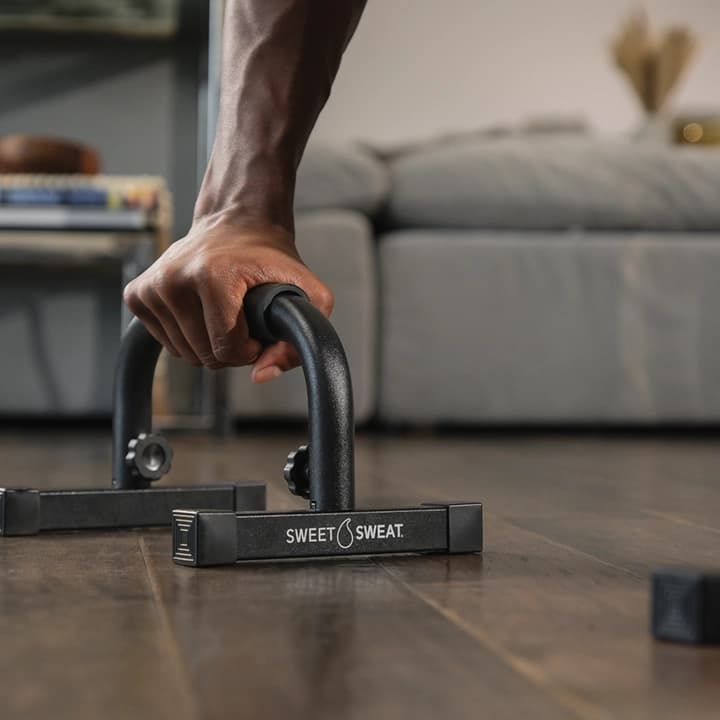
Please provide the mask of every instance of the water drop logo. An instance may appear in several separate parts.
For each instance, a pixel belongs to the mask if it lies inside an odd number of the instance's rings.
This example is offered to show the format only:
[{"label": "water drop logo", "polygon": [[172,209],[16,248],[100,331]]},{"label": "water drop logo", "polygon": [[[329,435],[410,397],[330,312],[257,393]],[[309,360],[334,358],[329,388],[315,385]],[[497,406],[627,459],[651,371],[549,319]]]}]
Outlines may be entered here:
[{"label": "water drop logo", "polygon": [[351,518],[346,518],[340,525],[338,528],[336,538],[339,547],[344,550],[348,549],[352,546],[354,539],[354,535],[350,527]]}]

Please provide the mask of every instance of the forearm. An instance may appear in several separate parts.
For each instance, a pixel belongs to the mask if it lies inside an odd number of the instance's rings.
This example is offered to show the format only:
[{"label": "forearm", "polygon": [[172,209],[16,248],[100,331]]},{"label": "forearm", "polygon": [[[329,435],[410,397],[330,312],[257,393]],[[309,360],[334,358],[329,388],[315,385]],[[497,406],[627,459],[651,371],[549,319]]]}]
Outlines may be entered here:
[{"label": "forearm", "polygon": [[228,0],[225,19],[221,103],[216,137],[208,167],[195,208],[195,221],[219,219],[244,226],[275,226],[291,234],[293,227],[293,202],[296,172],[311,130],[328,97],[344,50],[356,27],[366,0]]}]

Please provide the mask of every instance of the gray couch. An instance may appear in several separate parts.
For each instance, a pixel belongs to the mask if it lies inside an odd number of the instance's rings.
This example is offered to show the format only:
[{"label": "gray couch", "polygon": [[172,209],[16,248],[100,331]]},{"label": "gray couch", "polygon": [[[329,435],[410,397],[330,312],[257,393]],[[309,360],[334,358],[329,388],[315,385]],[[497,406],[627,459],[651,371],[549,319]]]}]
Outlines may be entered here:
[{"label": "gray couch", "polygon": [[[714,318],[720,296],[720,152],[572,138],[511,138],[453,141],[406,152],[388,162],[389,190],[375,244],[369,244],[368,225],[355,218],[359,260],[348,246],[349,235],[329,220],[314,228],[310,218],[301,221],[300,243],[309,261],[332,285],[338,297],[337,326],[349,350],[358,399],[358,420],[374,416],[391,423],[594,423],[717,422],[720,418],[720,326]],[[237,414],[301,415],[304,405],[302,378],[294,372],[274,388],[250,388],[240,372],[235,395]],[[375,283],[379,286],[379,316],[372,317]],[[378,263],[367,256],[373,247]]]},{"label": "gray couch", "polygon": [[393,163],[388,216],[393,229],[379,238],[382,314],[379,414],[385,420],[403,422],[553,422],[557,423],[715,421],[720,420],[720,326],[714,318],[720,299],[720,152],[576,139],[511,139],[449,145],[414,153]]}]

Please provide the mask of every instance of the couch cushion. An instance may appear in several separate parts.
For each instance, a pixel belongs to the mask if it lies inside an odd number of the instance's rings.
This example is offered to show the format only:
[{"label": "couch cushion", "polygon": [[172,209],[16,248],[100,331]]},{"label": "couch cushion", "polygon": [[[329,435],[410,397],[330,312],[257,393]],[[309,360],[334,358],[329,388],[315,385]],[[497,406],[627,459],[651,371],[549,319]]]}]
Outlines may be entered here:
[{"label": "couch cushion", "polygon": [[616,141],[545,137],[541,138],[476,139],[433,146],[404,155],[392,162],[389,220],[393,227],[496,228],[549,230],[582,227],[590,229],[711,230],[720,228],[720,151]]},{"label": "couch cushion", "polygon": [[371,217],[382,206],[387,197],[389,185],[388,172],[384,164],[369,152],[357,146],[336,147],[324,145],[311,145],[307,150],[299,167],[295,201],[295,210],[302,211],[328,209],[338,209],[353,210]]},{"label": "couch cushion", "polygon": [[637,232],[633,233],[452,230],[406,230],[388,234],[379,241],[382,303],[379,409],[381,420],[400,423],[545,423],[718,422],[720,418],[720,330],[716,309],[720,304],[720,234]]}]

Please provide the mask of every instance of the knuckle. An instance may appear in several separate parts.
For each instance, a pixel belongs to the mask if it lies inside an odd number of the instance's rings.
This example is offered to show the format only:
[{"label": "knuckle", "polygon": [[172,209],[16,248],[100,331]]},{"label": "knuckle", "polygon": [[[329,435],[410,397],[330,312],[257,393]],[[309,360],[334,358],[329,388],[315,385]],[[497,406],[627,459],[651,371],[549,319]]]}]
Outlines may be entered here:
[{"label": "knuckle", "polygon": [[175,297],[183,291],[183,279],[179,273],[166,270],[158,270],[153,278],[152,289],[157,295],[163,298],[170,297]]},{"label": "knuckle", "polygon": [[123,299],[127,306],[134,312],[142,308],[143,306],[138,290],[137,285],[133,282],[126,286],[123,291]]},{"label": "knuckle", "polygon": [[321,286],[318,291],[317,296],[317,301],[320,308],[328,314],[333,310],[335,299],[333,292],[326,286]]},{"label": "knuckle", "polygon": [[212,286],[221,281],[225,270],[217,264],[201,257],[193,265],[189,270],[193,282],[196,287],[205,287]]}]

